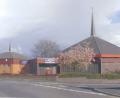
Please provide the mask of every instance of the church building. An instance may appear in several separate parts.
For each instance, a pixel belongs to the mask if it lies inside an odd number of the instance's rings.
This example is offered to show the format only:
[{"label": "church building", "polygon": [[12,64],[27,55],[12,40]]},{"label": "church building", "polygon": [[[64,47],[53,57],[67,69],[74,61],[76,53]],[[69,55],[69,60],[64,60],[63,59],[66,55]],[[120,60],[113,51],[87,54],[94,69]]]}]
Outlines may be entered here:
[{"label": "church building", "polygon": [[67,50],[67,52],[70,48],[71,50],[71,47],[76,47],[78,45],[84,46],[85,43],[89,43],[90,48],[94,49],[95,57],[95,62],[93,64],[94,66],[95,67],[91,66],[93,67],[90,67],[90,71],[92,72],[104,74],[104,73],[115,72],[120,72],[120,47],[117,46],[96,36],[95,28],[94,24],[94,20],[93,15],[92,13],[91,29],[91,32],[90,37],[87,38],[68,48],[64,50]]}]

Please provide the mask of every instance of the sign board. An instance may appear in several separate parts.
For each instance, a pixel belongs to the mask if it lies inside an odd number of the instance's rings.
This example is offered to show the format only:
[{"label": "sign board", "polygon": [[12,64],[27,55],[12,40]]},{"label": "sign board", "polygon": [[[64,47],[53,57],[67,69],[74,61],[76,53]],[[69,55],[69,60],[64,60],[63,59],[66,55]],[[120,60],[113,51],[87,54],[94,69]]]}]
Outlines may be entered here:
[{"label": "sign board", "polygon": [[45,63],[53,64],[56,63],[56,59],[54,58],[44,58]]},{"label": "sign board", "polygon": [[54,63],[49,64],[51,63],[46,63],[44,64],[39,64],[39,67],[55,67],[59,65]]}]

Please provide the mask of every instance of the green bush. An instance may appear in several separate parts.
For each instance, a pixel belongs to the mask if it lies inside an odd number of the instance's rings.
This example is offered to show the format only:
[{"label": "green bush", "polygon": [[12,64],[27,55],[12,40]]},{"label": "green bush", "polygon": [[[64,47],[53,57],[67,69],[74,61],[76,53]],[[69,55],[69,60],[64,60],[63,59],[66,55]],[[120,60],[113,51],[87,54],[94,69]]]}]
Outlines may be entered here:
[{"label": "green bush", "polygon": [[120,79],[120,73],[107,73],[109,74],[105,74],[101,75],[103,79]]},{"label": "green bush", "polygon": [[59,74],[59,77],[65,78],[69,77],[67,78],[72,77],[80,77],[93,78],[95,77],[98,78],[100,77],[100,74],[96,74],[88,73],[74,72],[65,72],[67,73],[63,73]]},{"label": "green bush", "polygon": [[66,78],[79,77],[84,77],[90,79],[120,79],[120,73],[115,73],[101,74],[97,74],[93,73],[95,74],[91,73],[87,73],[75,72],[65,72],[67,73],[62,73],[58,75],[60,78]]}]

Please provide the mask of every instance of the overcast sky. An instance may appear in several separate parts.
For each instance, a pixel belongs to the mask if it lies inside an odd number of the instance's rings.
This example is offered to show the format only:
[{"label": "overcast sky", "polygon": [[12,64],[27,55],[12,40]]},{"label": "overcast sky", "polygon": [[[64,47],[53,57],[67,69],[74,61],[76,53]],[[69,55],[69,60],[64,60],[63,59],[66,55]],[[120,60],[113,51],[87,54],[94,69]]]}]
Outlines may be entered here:
[{"label": "overcast sky", "polygon": [[55,41],[59,44],[60,44],[62,48],[68,47],[68,46],[76,43],[90,36],[90,32],[91,12],[91,7],[95,8],[94,9],[94,13],[96,32],[96,36],[97,36],[108,41],[120,46],[120,0],[0,0],[0,52],[7,51],[8,51],[8,46],[9,42],[12,42],[12,47],[14,52],[15,51],[21,52],[29,55],[33,46],[38,40],[43,39],[47,39]]}]

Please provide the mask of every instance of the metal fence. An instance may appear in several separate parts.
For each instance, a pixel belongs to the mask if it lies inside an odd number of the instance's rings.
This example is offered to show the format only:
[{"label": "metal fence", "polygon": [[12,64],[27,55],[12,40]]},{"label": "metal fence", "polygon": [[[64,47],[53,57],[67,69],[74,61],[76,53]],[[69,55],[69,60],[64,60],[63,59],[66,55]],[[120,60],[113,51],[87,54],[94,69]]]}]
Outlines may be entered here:
[{"label": "metal fence", "polygon": [[60,73],[65,72],[86,72],[95,73],[99,73],[100,69],[99,65],[97,64],[92,64],[88,66],[87,65],[87,70],[85,66],[74,66],[68,65],[60,66]]}]

